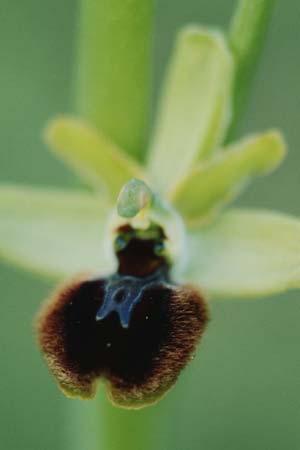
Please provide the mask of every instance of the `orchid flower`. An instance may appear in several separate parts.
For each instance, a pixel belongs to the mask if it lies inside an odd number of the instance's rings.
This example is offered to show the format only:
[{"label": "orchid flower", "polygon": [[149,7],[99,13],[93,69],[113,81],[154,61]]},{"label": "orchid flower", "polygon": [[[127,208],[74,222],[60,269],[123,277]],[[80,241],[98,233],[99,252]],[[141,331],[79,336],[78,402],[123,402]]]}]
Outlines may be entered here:
[{"label": "orchid flower", "polygon": [[0,255],[9,261],[30,270],[63,282],[42,308],[37,323],[39,344],[50,370],[63,392],[72,397],[93,398],[100,380],[105,381],[111,401],[122,407],[139,408],[156,402],[173,386],[181,371],[192,358],[208,321],[209,302],[211,298],[258,298],[300,286],[300,220],[277,212],[228,207],[251,181],[273,171],[282,161],[285,154],[285,142],[279,131],[271,130],[247,136],[228,144],[226,139],[232,118],[232,106],[236,69],[235,58],[223,32],[194,25],[180,31],[173,50],[162,87],[157,115],[148,148],[143,148],[143,163],[82,117],[62,116],[53,119],[46,128],[45,138],[52,152],[82,179],[83,186],[81,190],[40,189],[24,186],[4,185],[0,186]]}]

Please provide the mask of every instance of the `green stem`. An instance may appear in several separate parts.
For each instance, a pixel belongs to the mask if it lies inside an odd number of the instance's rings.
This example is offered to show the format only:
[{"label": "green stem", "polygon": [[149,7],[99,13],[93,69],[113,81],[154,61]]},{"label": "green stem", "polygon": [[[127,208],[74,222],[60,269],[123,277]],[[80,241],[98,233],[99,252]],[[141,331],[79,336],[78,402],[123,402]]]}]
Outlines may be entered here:
[{"label": "green stem", "polygon": [[231,140],[235,133],[246,103],[259,56],[262,50],[272,12],[277,0],[240,0],[236,12],[233,17],[229,32],[229,39],[236,63],[236,73],[233,97],[233,117],[230,131],[227,140]]},{"label": "green stem", "polygon": [[140,159],[145,148],[149,119],[151,88],[152,42],[153,0],[81,0],[79,51],[79,58],[77,82],[77,111],[105,132],[127,151]]},{"label": "green stem", "polygon": [[[79,59],[77,78],[77,109],[79,113],[109,135],[121,146],[136,157],[141,158],[145,145],[147,133],[151,91],[151,67],[152,18],[153,0],[81,0]],[[104,387],[101,383],[99,396],[94,401],[69,401],[70,411],[68,424],[70,441],[68,446],[73,450],[141,450],[164,449],[167,445],[155,431],[162,421],[166,429],[168,421],[168,412],[160,405],[140,411],[128,411],[119,409],[111,405],[106,398]],[[165,432],[166,439],[171,433]]]},{"label": "green stem", "polygon": [[91,401],[69,400],[69,413],[67,419],[66,427],[68,431],[68,441],[64,443],[63,448],[74,450],[164,450],[171,447],[170,443],[172,434],[172,426],[170,416],[170,412],[164,403],[141,410],[136,411],[120,409],[115,407],[109,403],[106,397],[103,385],[100,385],[99,394],[96,399]]}]

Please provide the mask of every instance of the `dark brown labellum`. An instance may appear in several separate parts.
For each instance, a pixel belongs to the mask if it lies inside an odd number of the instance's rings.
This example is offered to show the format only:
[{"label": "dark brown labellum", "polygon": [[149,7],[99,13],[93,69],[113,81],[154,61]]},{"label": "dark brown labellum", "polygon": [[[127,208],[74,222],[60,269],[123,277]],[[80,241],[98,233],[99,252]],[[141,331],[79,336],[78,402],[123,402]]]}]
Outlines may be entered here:
[{"label": "dark brown labellum", "polygon": [[87,398],[93,398],[99,378],[106,381],[109,395],[113,402],[124,407],[139,408],[157,401],[175,382],[181,370],[191,358],[207,321],[207,313],[205,304],[200,294],[193,287],[173,285],[169,279],[169,267],[166,259],[155,248],[158,239],[142,239],[133,235],[116,252],[119,262],[118,272],[107,278],[87,279],[79,280],[70,283],[58,291],[42,311],[38,322],[39,342],[50,369],[61,387],[69,396]]}]

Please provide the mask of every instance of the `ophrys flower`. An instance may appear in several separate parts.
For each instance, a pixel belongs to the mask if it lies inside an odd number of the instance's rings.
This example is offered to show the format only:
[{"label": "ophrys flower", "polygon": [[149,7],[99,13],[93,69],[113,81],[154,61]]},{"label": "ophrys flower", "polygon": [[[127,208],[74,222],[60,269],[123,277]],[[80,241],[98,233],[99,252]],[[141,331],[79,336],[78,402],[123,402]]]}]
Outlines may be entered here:
[{"label": "ophrys flower", "polygon": [[[191,357],[206,323],[207,315],[203,297],[212,294],[240,297],[257,296],[299,286],[299,255],[298,246],[300,225],[297,220],[276,213],[234,210],[219,215],[223,208],[254,175],[267,173],[278,165],[284,155],[284,144],[279,132],[273,131],[248,137],[241,141],[222,148],[230,121],[231,93],[234,76],[234,61],[225,39],[221,33],[197,27],[189,27],[180,34],[168,71],[162,94],[159,112],[145,165],[136,161],[99,131],[77,118],[60,117],[49,125],[46,135],[48,142],[58,155],[77,172],[93,191],[69,192],[3,186],[0,193],[0,248],[3,255],[34,270],[59,277],[78,276],[76,280],[67,283],[52,299],[42,314],[39,329],[41,346],[52,370],[63,389],[70,395],[88,397],[94,395],[96,382],[103,377],[108,380],[110,393],[116,403],[124,406],[139,407],[157,400],[174,382],[179,372]],[[139,198],[142,202],[137,208],[130,194],[124,204],[116,203],[119,192],[131,179],[142,180],[149,186]]]}]

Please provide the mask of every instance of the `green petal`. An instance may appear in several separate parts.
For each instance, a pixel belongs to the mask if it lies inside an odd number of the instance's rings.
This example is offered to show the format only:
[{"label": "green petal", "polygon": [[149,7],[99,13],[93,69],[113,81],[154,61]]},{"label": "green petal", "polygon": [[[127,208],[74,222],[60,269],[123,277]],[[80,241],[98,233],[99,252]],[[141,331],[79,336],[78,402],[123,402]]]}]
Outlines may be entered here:
[{"label": "green petal", "polygon": [[200,165],[190,172],[184,180],[176,186],[171,195],[171,200],[184,217],[189,223],[200,221],[213,213],[226,203],[233,200],[252,176],[264,174],[274,169],[281,161],[285,153],[285,144],[280,133],[273,131],[263,134],[251,137],[241,141],[236,144],[231,146],[222,153],[220,153],[205,165]]},{"label": "green petal", "polygon": [[1,186],[0,191],[0,256],[16,264],[28,269],[48,276],[59,277],[69,276],[81,272],[105,272],[110,269],[109,262],[103,249],[103,237],[108,211],[108,204],[100,197],[78,192],[49,189],[39,190],[27,187]]},{"label": "green petal", "polygon": [[150,171],[159,188],[165,192],[198,160],[206,156],[221,142],[230,118],[230,104],[229,97],[233,68],[232,57],[227,47],[225,39],[221,33],[194,26],[183,30],[180,34],[169,67],[163,89],[161,103],[150,153]]},{"label": "green petal", "polygon": [[300,287],[300,220],[276,212],[241,210],[230,211],[223,215],[211,226],[193,231],[189,235],[188,240],[189,262],[185,279],[196,284],[205,291],[217,296],[230,297],[249,297],[262,296]]},{"label": "green petal", "polygon": [[133,159],[122,151],[106,137],[98,131],[90,127],[84,122],[78,119],[67,117],[59,117],[51,122],[46,131],[46,139],[50,146],[60,158],[64,161],[88,183],[97,188],[105,188],[112,199],[116,200],[120,190],[124,184],[132,178],[137,178],[144,179],[145,177],[142,170]]}]

